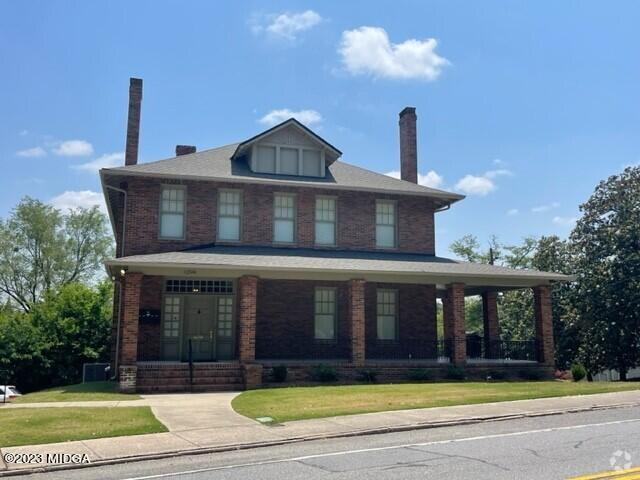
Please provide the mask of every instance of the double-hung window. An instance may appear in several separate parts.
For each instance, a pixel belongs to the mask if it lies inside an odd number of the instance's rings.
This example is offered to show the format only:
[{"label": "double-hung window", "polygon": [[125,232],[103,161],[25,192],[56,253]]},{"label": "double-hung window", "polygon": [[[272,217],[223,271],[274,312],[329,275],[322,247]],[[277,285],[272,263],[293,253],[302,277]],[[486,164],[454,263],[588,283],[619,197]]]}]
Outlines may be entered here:
[{"label": "double-hung window", "polygon": [[377,289],[377,338],[380,340],[397,340],[397,327],[398,297],[396,290]]},{"label": "double-hung window", "polygon": [[218,201],[218,240],[229,241],[239,241],[241,236],[242,204],[242,192],[235,190],[220,190]]},{"label": "double-hung window", "polygon": [[396,203],[392,201],[382,200],[378,200],[376,203],[376,246],[380,248],[396,248]]},{"label": "double-hung window", "polygon": [[318,245],[336,245],[336,199],[332,197],[316,197],[315,214],[315,243]]},{"label": "double-hung window", "polygon": [[315,289],[314,326],[314,338],[320,340],[334,340],[336,337],[336,288],[319,287]]},{"label": "double-hung window", "polygon": [[171,186],[167,185],[162,187],[160,207],[160,237],[168,239],[184,239],[185,212],[185,188],[181,186]]},{"label": "double-hung window", "polygon": [[274,195],[274,210],[273,233],[273,241],[276,243],[294,243],[295,235],[295,217],[296,213],[295,204],[295,195],[289,194],[277,194]]}]

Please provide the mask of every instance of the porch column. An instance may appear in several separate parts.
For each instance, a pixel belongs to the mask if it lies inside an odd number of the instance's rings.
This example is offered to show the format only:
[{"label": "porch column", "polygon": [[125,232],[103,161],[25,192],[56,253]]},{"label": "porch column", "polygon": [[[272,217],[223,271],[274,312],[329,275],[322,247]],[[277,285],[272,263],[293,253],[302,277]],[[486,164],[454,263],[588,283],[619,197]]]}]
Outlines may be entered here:
[{"label": "porch column", "polygon": [[450,359],[453,364],[458,365],[462,365],[466,363],[466,339],[465,328],[464,289],[465,285],[462,283],[452,283],[447,285],[445,295],[443,299],[444,335],[450,350]]},{"label": "porch column", "polygon": [[483,312],[484,346],[486,358],[497,358],[498,352],[495,342],[500,340],[499,324],[497,302],[498,292],[488,291],[483,293],[482,292]]},{"label": "porch column", "polygon": [[138,325],[139,317],[141,282],[144,274],[132,272],[125,275],[122,279],[122,290],[119,294],[123,296],[122,307],[122,312],[120,338],[119,387],[121,391],[133,392],[136,388],[137,370]]},{"label": "porch column", "polygon": [[258,277],[245,275],[241,277],[238,282],[239,298],[239,361],[250,363],[255,361],[255,346],[256,324],[257,296]]},{"label": "porch column", "polygon": [[357,366],[362,366],[365,361],[365,281],[362,279],[353,279],[348,281],[348,317],[351,328],[351,359],[353,364]]},{"label": "porch column", "polygon": [[542,285],[533,288],[534,300],[535,330],[538,353],[538,362],[548,366],[553,366],[555,362],[554,357],[554,345],[550,287],[547,285]]}]

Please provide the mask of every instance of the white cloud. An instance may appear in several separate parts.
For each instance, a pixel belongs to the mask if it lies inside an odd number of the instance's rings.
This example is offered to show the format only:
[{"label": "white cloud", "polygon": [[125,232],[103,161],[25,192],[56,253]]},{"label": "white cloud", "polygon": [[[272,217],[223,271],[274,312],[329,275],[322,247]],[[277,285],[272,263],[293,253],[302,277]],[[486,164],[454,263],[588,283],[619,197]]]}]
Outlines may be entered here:
[{"label": "white cloud", "polygon": [[295,41],[297,34],[310,29],[317,25],[322,21],[322,17],[316,12],[312,10],[307,10],[303,12],[286,12],[278,14],[271,14],[260,17],[255,17],[250,21],[252,30],[256,35],[264,32],[274,37],[282,38]]},{"label": "white cloud", "polygon": [[499,166],[506,165],[506,162],[498,158],[497,158],[492,161],[492,162],[494,165]]},{"label": "white cloud", "polygon": [[496,169],[498,170],[493,170],[487,171],[484,175],[484,177],[491,179],[498,178],[496,177],[503,176],[513,176],[513,172],[509,170],[505,169]]},{"label": "white cloud", "polygon": [[[430,169],[426,174],[422,174],[418,173],[418,184],[428,187],[433,188],[439,188],[443,186],[444,178],[436,172]],[[391,171],[384,174],[386,175],[395,178],[399,179],[401,175],[401,171]]]},{"label": "white cloud", "polygon": [[506,215],[509,216],[515,216],[519,214],[519,210],[515,208],[514,208],[507,210]]},{"label": "white cloud", "polygon": [[74,209],[80,207],[84,207],[89,208],[95,205],[99,206],[100,210],[105,213],[107,212],[106,206],[103,195],[100,193],[88,190],[82,191],[67,191],[51,199],[49,203],[58,209],[65,211],[69,209]]},{"label": "white cloud", "polygon": [[46,156],[46,152],[43,147],[38,146],[36,147],[30,148],[22,150],[16,152],[16,155],[22,157],[26,157],[30,158],[41,157]]},{"label": "white cloud", "polygon": [[534,213],[543,213],[559,207],[561,203],[557,202],[551,202],[553,203],[540,205],[531,208],[531,212]]},{"label": "white cloud", "polygon": [[88,142],[84,140],[67,140],[59,143],[53,150],[56,155],[65,156],[87,156],[93,154],[93,146]]},{"label": "white cloud", "polygon": [[473,195],[484,196],[490,193],[496,189],[495,183],[490,178],[483,176],[466,175],[455,184],[455,189],[467,195]]},{"label": "white cloud", "polygon": [[353,75],[368,74],[375,77],[405,79],[418,79],[430,81],[436,80],[444,67],[451,63],[445,58],[440,56],[435,52],[438,42],[433,37],[424,40],[410,39],[398,44],[391,43],[387,33],[383,28],[377,27],[364,26],[356,29],[343,32],[340,46],[338,51],[342,58],[342,62],[346,70]]},{"label": "white cloud", "polygon": [[552,220],[553,223],[560,226],[572,226],[576,223],[577,219],[576,217],[567,217],[555,216]]},{"label": "white cloud", "polygon": [[305,110],[293,111],[286,108],[284,109],[276,109],[269,112],[260,119],[259,122],[268,126],[272,126],[282,122],[290,118],[294,118],[300,122],[308,126],[322,122],[322,117],[320,113],[314,110]]},{"label": "white cloud", "polygon": [[103,168],[109,168],[123,165],[125,155],[124,152],[114,152],[116,153],[105,154],[94,160],[82,164],[72,165],[72,168],[79,170],[86,171],[94,173],[98,171]]}]

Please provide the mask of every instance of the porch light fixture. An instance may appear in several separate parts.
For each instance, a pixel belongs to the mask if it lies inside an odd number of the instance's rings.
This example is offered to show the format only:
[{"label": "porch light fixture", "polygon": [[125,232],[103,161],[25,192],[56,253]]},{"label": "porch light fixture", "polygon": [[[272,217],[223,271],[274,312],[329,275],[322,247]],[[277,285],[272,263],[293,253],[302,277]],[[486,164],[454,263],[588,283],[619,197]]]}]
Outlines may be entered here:
[{"label": "porch light fixture", "polygon": [[127,269],[128,268],[124,267],[120,269],[120,276],[123,277],[124,277],[127,271]]}]

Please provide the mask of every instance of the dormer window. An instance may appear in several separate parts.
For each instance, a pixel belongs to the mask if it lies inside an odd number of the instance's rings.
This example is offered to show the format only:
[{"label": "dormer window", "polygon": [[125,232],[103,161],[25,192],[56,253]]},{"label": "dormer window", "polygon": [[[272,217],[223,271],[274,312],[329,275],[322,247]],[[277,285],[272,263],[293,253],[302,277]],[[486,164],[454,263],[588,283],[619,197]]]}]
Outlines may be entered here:
[{"label": "dormer window", "polygon": [[272,128],[265,131],[238,145],[232,157],[246,163],[250,170],[255,173],[292,176],[293,177],[326,177],[327,169],[341,156],[341,152],[298,121],[292,118]]},{"label": "dormer window", "polygon": [[253,150],[251,165],[253,171],[260,173],[279,174],[284,175],[299,176],[324,177],[324,156],[322,150],[311,148],[305,148],[281,145],[257,144]]}]

